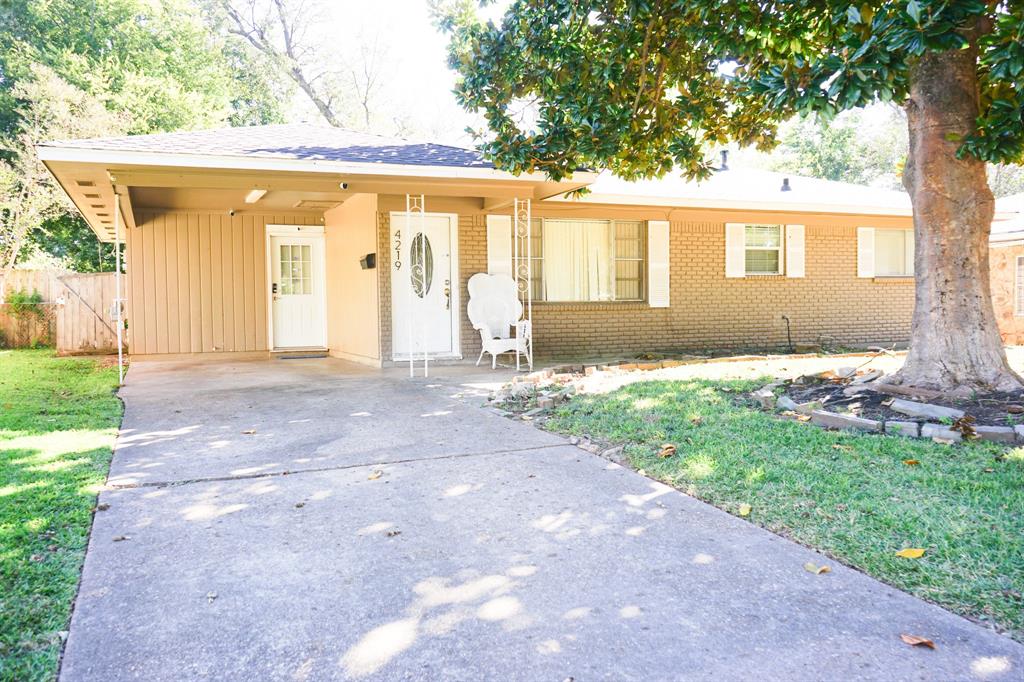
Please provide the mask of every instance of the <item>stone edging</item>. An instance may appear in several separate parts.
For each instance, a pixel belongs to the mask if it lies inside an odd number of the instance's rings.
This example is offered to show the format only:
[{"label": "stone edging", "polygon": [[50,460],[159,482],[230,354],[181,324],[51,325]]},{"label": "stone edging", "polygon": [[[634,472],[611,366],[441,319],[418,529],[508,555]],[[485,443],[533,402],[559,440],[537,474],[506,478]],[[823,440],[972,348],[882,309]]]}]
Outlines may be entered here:
[{"label": "stone edging", "polygon": [[[829,429],[845,430],[919,438],[928,438],[946,443],[962,442],[964,434],[944,423],[891,420],[877,420],[821,409],[821,404],[817,402],[798,404],[786,396],[776,399],[774,392],[775,386],[771,384],[751,394],[766,411],[788,411],[805,417],[802,422]],[[982,425],[972,426],[973,434],[979,440],[1011,444],[1024,442],[1024,424],[1011,427]],[[957,412],[961,417],[964,412],[941,406],[905,400],[896,400],[901,404],[896,410],[912,416],[947,416],[954,417]]]}]

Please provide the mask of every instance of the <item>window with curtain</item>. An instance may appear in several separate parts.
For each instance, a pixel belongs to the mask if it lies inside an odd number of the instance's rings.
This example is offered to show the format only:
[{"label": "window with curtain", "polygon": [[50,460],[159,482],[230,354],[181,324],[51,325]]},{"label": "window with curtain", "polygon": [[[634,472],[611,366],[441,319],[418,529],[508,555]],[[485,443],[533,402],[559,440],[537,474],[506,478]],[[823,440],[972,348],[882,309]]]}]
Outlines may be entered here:
[{"label": "window with curtain", "polygon": [[882,277],[890,277],[913,276],[914,235],[912,230],[900,229],[887,229],[875,228],[875,276]]},{"label": "window with curtain", "polygon": [[532,293],[534,301],[567,302],[594,301],[640,301],[644,296],[645,227],[643,221],[620,221],[589,219],[534,219],[531,228]]},{"label": "window with curtain", "polygon": [[747,275],[767,275],[782,274],[782,225],[745,225],[745,270]]}]

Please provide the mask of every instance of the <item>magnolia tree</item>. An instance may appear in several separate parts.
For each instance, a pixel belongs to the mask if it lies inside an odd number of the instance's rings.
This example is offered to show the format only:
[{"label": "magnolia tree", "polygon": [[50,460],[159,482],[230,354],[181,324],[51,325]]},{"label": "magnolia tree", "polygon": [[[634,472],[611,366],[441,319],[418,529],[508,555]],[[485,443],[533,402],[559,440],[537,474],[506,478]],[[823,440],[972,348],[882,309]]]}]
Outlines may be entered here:
[{"label": "magnolia tree", "polygon": [[36,145],[47,140],[117,134],[125,129],[127,122],[124,116],[110,113],[102,103],[61,79],[48,67],[36,65],[32,68],[31,77],[18,83],[11,94],[22,103],[20,128],[14,136],[0,143],[0,187],[0,298],[5,290],[6,275],[14,266],[25,245],[28,233],[46,220],[72,209],[70,202],[36,155]]},{"label": "magnolia tree", "polygon": [[628,179],[678,172],[695,179],[712,172],[703,150],[730,141],[770,150],[778,122],[797,114],[829,116],[880,100],[902,105],[907,113],[910,144],[903,180],[914,206],[916,299],[908,358],[894,381],[920,387],[955,391],[1020,389],[1024,382],[1008,367],[989,294],[988,238],[995,202],[986,181],[985,162],[1018,162],[1024,155],[1024,3],[933,0],[845,2],[833,0],[756,1],[726,0],[519,0],[512,3],[499,25],[478,21],[469,0],[435,3],[443,27],[451,31],[450,64],[462,74],[455,93],[466,108],[484,113],[490,132],[482,150],[501,167],[514,172],[543,171],[557,179],[580,167],[606,167]]}]

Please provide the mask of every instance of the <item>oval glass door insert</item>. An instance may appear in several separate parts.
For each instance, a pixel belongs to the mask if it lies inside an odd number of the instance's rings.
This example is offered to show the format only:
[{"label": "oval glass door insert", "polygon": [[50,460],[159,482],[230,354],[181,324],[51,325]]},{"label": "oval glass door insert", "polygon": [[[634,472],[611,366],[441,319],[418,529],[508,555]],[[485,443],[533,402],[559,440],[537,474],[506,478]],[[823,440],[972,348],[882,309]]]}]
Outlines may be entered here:
[{"label": "oval glass door insert", "polygon": [[423,298],[428,294],[431,287],[433,275],[433,258],[432,249],[429,239],[422,233],[418,233],[411,242],[410,255],[410,277],[413,290],[419,298]]}]

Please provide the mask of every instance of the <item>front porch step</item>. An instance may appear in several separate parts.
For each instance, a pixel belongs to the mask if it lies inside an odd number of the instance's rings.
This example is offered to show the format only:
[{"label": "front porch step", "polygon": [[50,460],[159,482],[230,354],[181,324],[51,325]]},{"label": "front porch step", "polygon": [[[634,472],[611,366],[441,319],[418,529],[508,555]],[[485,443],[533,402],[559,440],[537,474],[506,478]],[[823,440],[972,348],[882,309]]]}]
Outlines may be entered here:
[{"label": "front porch step", "polygon": [[271,351],[271,356],[277,359],[285,360],[294,359],[317,359],[329,357],[329,349],[325,348],[303,348],[297,349],[275,350]]}]

